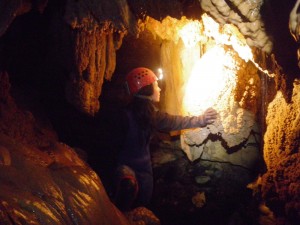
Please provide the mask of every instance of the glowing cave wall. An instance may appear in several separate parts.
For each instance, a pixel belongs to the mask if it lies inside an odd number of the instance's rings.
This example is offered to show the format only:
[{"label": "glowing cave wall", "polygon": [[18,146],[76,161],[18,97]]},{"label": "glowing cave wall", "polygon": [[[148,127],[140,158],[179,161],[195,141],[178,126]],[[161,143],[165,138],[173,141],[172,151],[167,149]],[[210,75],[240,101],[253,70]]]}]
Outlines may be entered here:
[{"label": "glowing cave wall", "polygon": [[[99,100],[104,79],[110,80],[116,66],[116,56],[124,38],[128,33],[137,34],[145,27],[162,40],[161,51],[161,66],[165,71],[165,91],[162,97],[162,110],[178,114],[197,114],[210,105],[219,111],[219,119],[207,129],[184,131],[181,136],[181,146],[190,160],[204,159],[227,162],[238,166],[227,171],[227,175],[232,175],[246,184],[250,180],[237,172],[236,168],[253,168],[263,153],[267,169],[257,181],[250,185],[254,192],[266,207],[262,207],[264,215],[269,216],[262,224],[289,224],[300,219],[299,200],[300,196],[299,189],[299,71],[294,71],[293,44],[286,47],[284,38],[288,23],[285,23],[286,30],[279,26],[276,30],[280,37],[274,47],[276,56],[281,59],[283,70],[274,62],[272,54],[264,57],[262,51],[272,53],[273,44],[265,26],[271,27],[283,24],[288,15],[290,3],[279,1],[235,0],[223,1],[213,0],[191,1],[73,1],[15,1],[3,0],[0,4],[1,67],[0,76],[1,146],[0,150],[1,178],[1,203],[1,218],[17,223],[24,218],[18,211],[22,206],[26,215],[40,223],[45,211],[37,209],[33,201],[27,201],[23,194],[18,195],[14,188],[29,195],[28,199],[37,198],[43,202],[49,194],[47,187],[34,177],[37,173],[43,181],[45,174],[56,173],[61,176],[61,191],[58,195],[49,193],[60,200],[56,203],[64,209],[57,215],[58,223],[66,217],[65,221],[83,219],[80,210],[84,209],[75,202],[70,203],[69,198],[61,199],[61,192],[69,193],[68,182],[78,181],[84,182],[76,186],[74,193],[85,191],[96,195],[95,203],[86,206],[90,213],[84,219],[98,223],[101,219],[120,224],[127,222],[114,207],[108,200],[103,187],[98,177],[87,176],[97,184],[94,191],[72,171],[79,166],[90,175],[90,168],[78,158],[76,152],[58,143],[56,136],[51,143],[40,138],[52,139],[47,129],[40,129],[35,123],[35,114],[26,110],[20,112],[10,96],[10,85],[8,77],[18,76],[22,80],[33,83],[37,82],[31,77],[33,72],[42,84],[52,81],[65,89],[65,93],[57,92],[50,88],[39,90],[44,94],[51,96],[57,94],[60,99],[67,99],[77,110],[94,116],[100,108]],[[198,15],[205,11],[221,24],[217,31],[224,31],[219,39],[199,21],[187,26],[191,21],[180,17],[185,13],[182,3],[197,2],[201,13],[197,11],[194,15]],[[261,65],[276,70],[276,76],[267,76],[266,71],[258,66],[253,58],[243,56],[237,47],[241,45],[248,54],[248,45],[255,49]],[[293,35],[297,40],[299,36],[298,6],[299,0],[297,6],[291,16]],[[30,59],[35,48],[42,47],[48,57],[43,64],[36,58]],[[193,204],[201,208],[206,196],[204,192],[199,192],[193,198]],[[274,11],[273,17],[261,19],[260,11],[264,2],[266,7]],[[196,177],[196,182],[204,186],[209,179],[209,171],[205,170],[203,175]],[[59,121],[61,127],[66,127],[68,118],[75,127],[79,117],[70,117]],[[37,41],[19,30],[45,34]],[[210,77],[211,84],[204,84],[206,78],[198,75],[197,68]],[[196,30],[192,39],[185,38],[185,30],[191,31],[190,27]],[[67,215],[67,207],[73,208],[79,209],[78,214]],[[52,166],[40,165],[40,156],[45,157]],[[54,108],[60,110],[56,116],[61,116],[67,105],[61,107],[54,104]],[[107,213],[108,217],[95,214],[91,207]],[[73,175],[64,180],[60,168]],[[216,176],[221,175],[219,165],[213,168]],[[48,20],[45,24],[35,27],[34,22]],[[222,56],[221,60],[208,57],[216,53]],[[214,90],[210,96],[215,96],[213,100],[206,98],[205,94]],[[231,188],[231,179],[228,183],[217,186]],[[28,71],[23,71],[25,63],[32,69]],[[290,82],[295,76],[294,86],[289,86]],[[228,40],[238,40],[241,42],[227,43]],[[39,45],[24,45],[29,41]],[[214,196],[219,197],[224,196],[215,191]],[[226,57],[232,64],[223,63]],[[31,181],[25,185],[24,177]],[[29,16],[35,15],[32,20],[26,20]],[[146,15],[154,15],[155,21]],[[186,92],[195,88],[196,92]],[[12,140],[2,136],[7,134]],[[75,158],[70,163],[70,155]],[[263,133],[265,138],[259,140]],[[64,155],[66,149],[69,153]]]},{"label": "glowing cave wall", "polygon": [[[191,115],[201,114],[208,107],[213,107],[220,113],[216,122],[208,127],[185,131],[181,132],[181,147],[191,161],[203,160],[225,162],[252,170],[258,167],[262,154],[267,167],[267,172],[255,182],[248,185],[256,196],[262,195],[263,200],[260,210],[264,214],[260,219],[260,224],[273,223],[285,223],[285,219],[280,216],[284,210],[288,218],[288,221],[295,222],[299,216],[299,162],[299,80],[295,79],[291,101],[278,89],[276,95],[276,88],[286,90],[283,72],[271,55],[268,59],[259,54],[252,55],[254,48],[250,49],[243,35],[232,25],[221,25],[213,23],[206,27],[205,20],[214,21],[208,17],[202,17],[202,21],[194,21],[183,18],[179,20],[168,18],[164,19],[159,26],[157,21],[149,19],[148,28],[154,35],[162,38],[161,55],[162,66],[165,70],[165,91],[162,95],[162,109],[174,114]],[[197,179],[201,183],[206,182],[211,178],[205,173]],[[190,40],[182,34],[189,23]],[[205,199],[205,192],[201,192],[201,199]],[[232,175],[237,171],[231,171]],[[266,67],[273,71],[268,71]]]},{"label": "glowing cave wall", "polygon": [[[226,24],[221,26],[208,17],[202,17],[202,21],[188,20],[184,17],[179,20],[172,18],[166,18],[160,23],[149,18],[146,26],[155,36],[162,38],[161,53],[161,64],[165,71],[164,90],[161,107],[169,113],[185,115],[194,115],[201,114],[208,107],[214,107],[219,113],[219,117],[215,123],[205,128],[194,129],[181,132],[181,147],[191,161],[195,162],[199,160],[222,162],[254,170],[260,166],[262,154],[268,171],[247,187],[253,189],[254,196],[263,198],[260,209],[263,214],[259,220],[261,224],[295,222],[299,216],[299,138],[299,80],[295,79],[291,100],[280,89],[287,91],[283,72],[272,55],[267,57],[260,53],[248,47],[246,39],[235,26]],[[205,172],[195,180],[202,184],[210,180],[210,176]],[[198,193],[202,202],[200,208],[204,204],[206,192]],[[210,25],[205,25],[205,21],[211,21]],[[239,173],[236,171],[230,171],[234,175]],[[213,168],[217,171],[221,168]],[[267,66],[271,71],[266,70]]]},{"label": "glowing cave wall", "polygon": [[[190,160],[194,161],[200,157],[211,157],[234,163],[246,164],[250,167],[255,166],[255,161],[259,158],[260,130],[257,118],[261,102],[261,85],[260,76],[268,76],[260,72],[253,62],[244,59],[253,59],[252,53],[241,33],[232,25],[221,26],[205,14],[202,21],[190,21],[185,18],[178,20],[167,18],[161,22],[161,26],[154,25],[158,22],[150,20],[148,27],[163,38],[161,52],[162,66],[165,72],[165,89],[162,95],[162,108],[169,113],[187,115],[200,115],[209,107],[215,108],[219,114],[217,121],[205,128],[184,131],[181,136],[181,145]],[[218,135],[218,140],[210,141],[209,134]],[[169,33],[161,31],[167,28]]]}]

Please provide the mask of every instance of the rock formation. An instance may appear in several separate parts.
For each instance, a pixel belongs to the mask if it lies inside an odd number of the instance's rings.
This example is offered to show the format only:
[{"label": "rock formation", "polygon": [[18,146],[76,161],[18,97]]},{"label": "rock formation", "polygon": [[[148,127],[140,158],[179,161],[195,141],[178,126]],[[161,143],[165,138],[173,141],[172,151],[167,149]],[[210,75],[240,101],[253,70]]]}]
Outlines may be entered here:
[{"label": "rock formation", "polygon": [[[220,199],[228,200],[236,191],[243,194],[248,183],[254,180],[253,173],[258,180],[248,185],[252,190],[254,199],[261,203],[259,224],[296,224],[300,217],[299,198],[299,73],[296,41],[299,41],[299,2],[265,1],[251,0],[247,1],[233,0],[166,1],[116,0],[109,1],[43,0],[36,1],[2,0],[0,4],[0,220],[8,224],[129,224],[128,220],[111,202],[99,177],[68,143],[63,143],[60,139],[68,140],[77,138],[77,145],[82,139],[100,152],[108,146],[94,146],[90,136],[86,134],[87,123],[75,119],[98,117],[101,108],[104,83],[113,79],[116,72],[122,77],[128,70],[142,62],[148,65],[163,66],[166,73],[161,108],[171,113],[188,114],[201,112],[200,103],[190,108],[184,106],[187,82],[191,76],[193,57],[204,57],[214,47],[222,45],[222,51],[233,59],[236,70],[227,65],[214,64],[214,71],[228,69],[226,73],[237,84],[220,91],[213,105],[220,112],[219,121],[205,129],[181,132],[181,141],[163,143],[153,154],[153,162],[158,176],[156,182],[159,192],[155,193],[155,202],[178,209],[179,199],[186,203],[184,209],[205,215],[205,209],[227,208],[216,203]],[[202,17],[205,13],[218,24],[219,31],[228,38],[236,38],[253,54],[253,58],[243,58],[234,45],[222,42],[206,29]],[[184,38],[175,33],[189,21],[196,21],[200,35],[193,53],[184,47]],[[144,208],[127,215],[130,220],[148,220],[148,224],[159,224],[158,219]],[[156,194],[165,193],[165,198],[159,198]],[[171,147],[177,150],[172,153],[166,151]],[[142,219],[144,214],[151,215],[146,219]],[[265,168],[261,165],[263,156]]]}]

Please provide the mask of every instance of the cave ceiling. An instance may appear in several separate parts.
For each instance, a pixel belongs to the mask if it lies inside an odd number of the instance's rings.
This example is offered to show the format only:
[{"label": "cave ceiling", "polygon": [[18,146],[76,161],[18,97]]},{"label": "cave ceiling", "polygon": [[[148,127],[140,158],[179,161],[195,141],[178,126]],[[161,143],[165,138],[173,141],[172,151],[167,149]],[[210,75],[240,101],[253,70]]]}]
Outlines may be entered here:
[{"label": "cave ceiling", "polygon": [[[244,36],[249,46],[271,55],[275,54],[278,62],[288,76],[295,77],[298,72],[297,61],[297,45],[289,31],[289,15],[296,1],[264,0],[183,0],[155,0],[151,1],[141,0],[119,0],[105,1],[93,0],[89,1],[73,0],[0,0],[0,39],[4,37],[14,22],[21,16],[33,11],[47,15],[47,19],[51,21],[48,32],[52,32],[56,48],[53,52],[64,69],[68,74],[65,87],[65,96],[68,101],[81,111],[91,115],[97,113],[100,107],[99,97],[101,93],[104,80],[110,80],[116,68],[116,52],[122,45],[126,36],[137,36],[141,30],[141,26],[148,16],[160,21],[168,16],[179,19],[183,16],[193,19],[197,19],[204,13],[208,14],[221,24],[234,24]],[[5,70],[9,62],[2,59],[1,67]],[[1,54],[8,54],[2,50]],[[6,58],[2,55],[1,59]]]}]

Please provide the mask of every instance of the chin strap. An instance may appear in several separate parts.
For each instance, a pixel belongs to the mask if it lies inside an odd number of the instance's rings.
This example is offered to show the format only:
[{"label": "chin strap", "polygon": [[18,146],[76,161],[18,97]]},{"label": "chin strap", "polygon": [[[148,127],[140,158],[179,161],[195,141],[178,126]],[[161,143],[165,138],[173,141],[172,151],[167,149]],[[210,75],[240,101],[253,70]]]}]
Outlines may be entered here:
[{"label": "chin strap", "polygon": [[152,97],[151,96],[137,95],[133,95],[136,97],[143,99],[147,99],[151,101],[152,101]]}]

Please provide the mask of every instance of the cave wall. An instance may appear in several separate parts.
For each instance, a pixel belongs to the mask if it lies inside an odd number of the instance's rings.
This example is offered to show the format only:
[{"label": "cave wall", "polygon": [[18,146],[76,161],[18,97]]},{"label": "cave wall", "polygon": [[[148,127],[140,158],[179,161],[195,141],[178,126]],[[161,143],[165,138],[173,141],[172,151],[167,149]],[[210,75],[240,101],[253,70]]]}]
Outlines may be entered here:
[{"label": "cave wall", "polygon": [[[50,36],[50,41],[44,44],[51,46],[49,50],[53,55],[49,56],[52,60],[57,57],[55,64],[51,67],[62,66],[67,74],[59,77],[65,76],[62,82],[66,82],[64,91],[67,100],[79,110],[90,115],[97,113],[100,107],[98,99],[101,94],[101,89],[104,79],[110,80],[116,65],[116,53],[122,42],[123,37],[128,33],[135,35],[144,27],[137,19],[146,19],[146,14],[160,21],[168,15],[179,19],[182,15],[197,19],[203,12],[208,11],[220,24],[233,23],[238,27],[250,46],[256,47],[270,53],[274,48],[280,63],[288,72],[294,70],[296,64],[281,54],[292,54],[281,48],[286,44],[275,44],[273,49],[272,38],[280,38],[279,43],[287,43],[288,47],[296,47],[291,37],[286,35],[288,30],[283,21],[276,19],[284,13],[286,20],[288,12],[293,7],[291,3],[285,5],[284,9],[276,15],[279,3],[269,4],[269,2],[255,1],[249,1],[242,3],[238,1],[223,2],[213,1],[200,1],[197,5],[195,1],[177,2],[173,4],[168,1],[155,1],[151,2],[137,1],[119,1],[99,4],[95,1],[88,2],[66,1],[54,1],[21,2],[7,3],[3,0],[1,18],[2,25],[1,36],[5,33],[15,18],[31,10],[47,15],[48,22],[45,35]],[[279,26],[274,27],[266,25],[264,21],[270,22],[275,18]],[[292,79],[288,84],[290,90],[292,87]],[[292,72],[288,77],[294,76]],[[259,12],[265,12],[262,16]],[[84,40],[83,37],[90,37]],[[281,28],[284,32],[280,33]],[[48,39],[49,37],[42,37]]]},{"label": "cave wall", "polygon": [[0,150],[0,224],[121,224],[129,224],[129,222],[125,217],[111,202],[99,177],[84,160],[75,149],[59,141],[58,136],[47,119],[40,117],[35,114],[16,104],[15,100],[11,97],[11,87],[8,74],[1,72],[0,77]]},{"label": "cave wall", "polygon": [[[127,50],[121,49],[122,42],[129,34],[135,37],[143,28],[145,24],[140,22],[137,18],[144,20],[148,15],[159,21],[169,15],[179,19],[183,14],[194,18],[206,11],[221,23],[232,23],[236,25],[247,39],[248,44],[257,50],[256,56],[263,67],[276,72],[275,83],[268,87],[268,79],[261,81],[263,90],[262,100],[264,105],[261,112],[261,118],[262,132],[266,131],[264,138],[264,145],[263,149],[267,170],[255,184],[257,193],[262,200],[274,213],[273,220],[284,225],[285,220],[292,222],[299,219],[299,195],[298,191],[299,181],[298,173],[299,169],[299,119],[297,115],[299,108],[299,86],[296,79],[299,78],[299,69],[297,68],[296,43],[292,38],[288,29],[288,16],[294,3],[290,1],[283,3],[279,1],[245,1],[242,5],[241,1],[185,1],[186,5],[181,1],[146,1],[112,1],[108,2],[88,1],[47,1],[0,1],[0,50],[1,60],[0,65],[1,71],[7,71],[16,90],[19,81],[35,83],[35,87],[40,87],[39,92],[46,94],[46,99],[53,98],[53,102],[43,104],[54,105],[46,109],[56,108],[57,112],[53,117],[63,113],[66,108],[74,106],[77,110],[89,115],[95,115],[99,111],[100,105],[99,99],[105,79],[110,80],[115,70],[125,74],[131,65],[138,65],[139,57],[134,57],[130,65],[126,63],[126,51],[138,51],[130,39],[126,39]],[[6,78],[1,83],[1,117],[1,132],[11,137],[16,141],[35,146],[39,143],[43,146],[44,139],[40,135],[44,135],[55,142],[57,138],[55,132],[42,129],[32,133],[37,127],[31,123],[34,119],[30,112],[16,113],[17,105],[5,103],[8,95],[5,90],[9,83]],[[34,27],[29,23],[22,25],[22,21],[32,22],[40,19],[45,20],[44,24]],[[41,35],[28,36],[24,39],[24,32],[29,29],[32,33]],[[118,48],[123,55],[123,60],[117,61]],[[2,156],[2,164],[9,164],[9,158]],[[155,67],[160,63],[154,60],[147,65]],[[34,14],[33,20],[25,20],[26,16]],[[156,44],[155,51],[159,50],[160,39]],[[42,51],[33,52],[37,48],[43,46]],[[2,155],[8,155],[6,150],[1,149]],[[268,54],[262,53],[261,50],[265,50]],[[20,104],[26,103],[21,99]],[[60,126],[64,126],[61,119]],[[45,83],[53,85],[48,87]],[[150,45],[147,50],[152,50]],[[118,67],[122,63],[127,64]],[[27,49],[24,54],[23,48]],[[58,108],[56,103],[61,104]],[[66,103],[65,98],[70,105]]]},{"label": "cave wall", "polygon": [[299,81],[295,81],[291,102],[289,103],[285,100],[281,92],[278,91],[273,101],[268,105],[267,122],[267,129],[264,138],[264,157],[267,168],[266,172],[258,183],[261,187],[262,196],[270,208],[278,216],[280,221],[285,214],[291,221],[298,221],[300,209],[299,208],[299,188],[300,166],[299,162],[300,158],[299,153],[299,133],[300,129],[299,108],[300,99],[299,96]]}]

